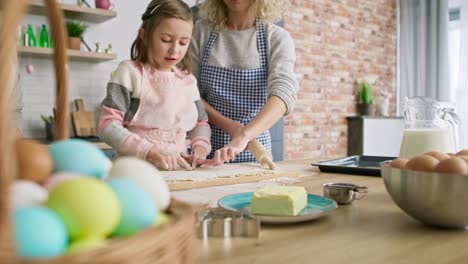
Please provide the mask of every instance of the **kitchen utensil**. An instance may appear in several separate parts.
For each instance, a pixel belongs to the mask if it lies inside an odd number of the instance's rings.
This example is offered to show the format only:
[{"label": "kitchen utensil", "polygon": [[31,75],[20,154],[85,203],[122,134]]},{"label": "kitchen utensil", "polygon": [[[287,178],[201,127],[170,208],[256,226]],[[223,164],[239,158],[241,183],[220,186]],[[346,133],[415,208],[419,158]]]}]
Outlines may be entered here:
[{"label": "kitchen utensil", "polygon": [[80,7],[83,3],[84,4],[89,8],[92,8],[90,4],[85,0],[78,0],[77,3]]},{"label": "kitchen utensil", "polygon": [[75,99],[76,112],[72,112],[72,120],[75,131],[75,135],[78,137],[85,137],[96,136],[96,129],[94,115],[92,112],[86,112],[84,107],[84,103],[83,99]]},{"label": "kitchen utensil", "polygon": [[258,238],[260,231],[260,222],[258,218],[246,212],[236,212],[230,211],[220,208],[208,208],[208,209],[199,213],[198,226],[198,234],[199,238],[204,239],[211,237],[219,237],[226,238],[239,236],[242,237],[251,237]]},{"label": "kitchen utensil", "polygon": [[426,224],[443,227],[454,228],[464,228],[468,227],[468,210],[465,209],[468,202],[468,177],[463,175],[457,174],[434,173],[395,169],[390,166],[390,162],[382,162],[382,177],[387,191],[397,206],[410,216]]},{"label": "kitchen utensil", "polygon": [[41,115],[40,116],[43,121],[45,126],[45,130],[46,140],[49,141],[53,141],[53,133],[54,121],[53,116],[45,117],[47,116]]},{"label": "kitchen utensil", "polygon": [[[303,222],[313,220],[321,217],[325,215],[330,211],[338,207],[337,203],[333,200],[322,196],[312,194],[308,194],[308,202],[306,207],[296,216],[278,216],[256,215],[262,223],[275,224],[283,224]],[[225,196],[218,201],[218,205],[223,208],[236,212],[246,212],[250,213],[251,198],[253,194],[251,191],[246,193],[242,193]]]},{"label": "kitchen utensil", "polygon": [[415,97],[410,99],[406,98],[404,105],[404,110],[405,128],[399,155],[400,158],[410,159],[415,156],[431,151],[450,152],[454,153],[459,150],[460,142],[460,119],[455,113],[455,107],[454,103],[440,102],[430,98],[420,97]]},{"label": "kitchen utensil", "polygon": [[356,155],[354,156],[345,157],[337,159],[322,161],[311,164],[314,166],[318,166],[321,172],[341,173],[362,175],[373,176],[381,176],[380,167],[380,163],[383,161],[392,160],[396,157],[367,156],[360,156]]},{"label": "kitchen utensil", "polygon": [[278,167],[273,163],[272,159],[272,156],[258,140],[254,139],[249,142],[247,146],[247,150],[249,150],[259,163],[267,167],[272,170],[276,169]]},{"label": "kitchen utensil", "polygon": [[324,192],[324,196],[330,198],[334,200],[339,204],[349,204],[356,200],[362,199],[367,192],[367,187],[353,184],[349,183],[326,183],[322,184]]}]

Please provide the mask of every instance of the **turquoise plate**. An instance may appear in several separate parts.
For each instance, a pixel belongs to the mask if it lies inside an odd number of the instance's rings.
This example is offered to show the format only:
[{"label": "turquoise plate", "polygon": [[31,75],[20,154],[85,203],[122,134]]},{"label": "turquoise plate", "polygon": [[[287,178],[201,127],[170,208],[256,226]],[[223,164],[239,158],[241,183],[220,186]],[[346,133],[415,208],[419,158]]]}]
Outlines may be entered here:
[{"label": "turquoise plate", "polygon": [[[257,215],[261,222],[274,224],[295,223],[313,220],[325,215],[330,211],[338,207],[337,203],[333,200],[322,196],[312,194],[308,194],[308,202],[306,207],[296,216],[279,216]],[[251,198],[253,194],[251,191],[247,193],[242,193],[225,196],[218,201],[218,205],[223,208],[229,210],[239,212],[250,212]]]}]

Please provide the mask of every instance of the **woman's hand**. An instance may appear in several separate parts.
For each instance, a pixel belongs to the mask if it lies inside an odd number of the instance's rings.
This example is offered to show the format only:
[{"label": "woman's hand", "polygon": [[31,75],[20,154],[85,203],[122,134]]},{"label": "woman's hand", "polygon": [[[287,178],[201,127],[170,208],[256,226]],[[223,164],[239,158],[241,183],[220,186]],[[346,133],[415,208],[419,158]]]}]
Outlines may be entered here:
[{"label": "woman's hand", "polygon": [[149,151],[147,155],[147,160],[149,161],[157,167],[161,169],[170,170],[176,170],[182,167],[187,170],[192,170],[192,168],[182,156],[180,153],[172,152],[168,152],[159,150],[155,145]]},{"label": "woman's hand", "polygon": [[243,151],[247,146],[248,142],[248,138],[241,135],[244,133],[240,133],[240,134],[231,140],[231,142],[224,147],[218,150],[216,150],[213,159],[207,161],[200,167],[207,168],[214,166],[219,166],[223,164],[228,161],[233,160],[237,154]]},{"label": "woman's hand", "polygon": [[231,122],[229,122],[229,126],[227,127],[226,128],[226,132],[230,135],[231,139],[233,139],[237,137],[241,137],[243,133],[244,126],[239,122],[237,121],[231,120]]},{"label": "woman's hand", "polygon": [[209,153],[208,153],[207,149],[201,146],[196,146],[192,149],[192,153],[189,155],[188,155],[184,153],[182,155],[191,165],[192,169],[194,169],[199,165],[201,165],[205,163],[206,162],[206,158]]}]

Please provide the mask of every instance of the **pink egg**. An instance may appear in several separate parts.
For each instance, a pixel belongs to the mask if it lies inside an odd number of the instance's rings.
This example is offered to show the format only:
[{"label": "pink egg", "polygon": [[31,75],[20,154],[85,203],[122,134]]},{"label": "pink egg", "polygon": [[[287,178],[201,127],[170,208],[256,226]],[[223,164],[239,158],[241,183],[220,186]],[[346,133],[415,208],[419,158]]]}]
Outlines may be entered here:
[{"label": "pink egg", "polygon": [[44,185],[45,188],[50,191],[51,190],[57,185],[62,182],[65,181],[78,178],[78,177],[82,177],[80,175],[71,173],[63,172],[61,173],[56,173],[47,178],[43,185]]},{"label": "pink egg", "polygon": [[32,64],[28,64],[26,67],[26,71],[28,74],[32,74],[34,70],[34,68]]}]

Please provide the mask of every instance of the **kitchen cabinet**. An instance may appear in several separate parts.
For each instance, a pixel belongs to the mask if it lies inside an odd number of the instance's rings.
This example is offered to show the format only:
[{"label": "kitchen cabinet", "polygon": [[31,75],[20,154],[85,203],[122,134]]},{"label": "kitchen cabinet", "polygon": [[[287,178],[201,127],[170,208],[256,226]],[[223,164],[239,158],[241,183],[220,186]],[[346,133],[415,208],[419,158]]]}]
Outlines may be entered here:
[{"label": "kitchen cabinet", "polygon": [[348,128],[347,156],[356,155],[380,156],[393,157],[398,157],[401,143],[403,137],[404,125],[404,121],[402,117],[382,117],[360,116],[353,116],[348,118],[347,116]]},{"label": "kitchen cabinet", "polygon": [[[90,8],[83,6],[79,6],[71,4],[59,4],[64,13],[64,18],[69,19],[78,20],[97,23],[101,23],[116,17],[117,13],[114,11],[95,8]],[[78,50],[73,50],[67,49],[68,60],[95,62],[101,62],[116,59],[117,55],[114,53],[101,53]],[[52,58],[53,54],[53,49],[49,48],[35,47],[29,47],[20,46],[17,47],[19,56],[24,56],[48,58]],[[40,0],[29,0],[29,14],[38,15],[46,15],[47,10],[44,1]]]}]

